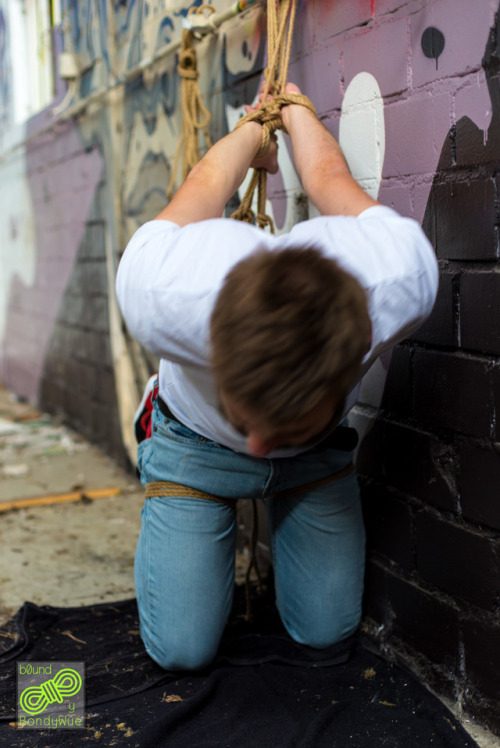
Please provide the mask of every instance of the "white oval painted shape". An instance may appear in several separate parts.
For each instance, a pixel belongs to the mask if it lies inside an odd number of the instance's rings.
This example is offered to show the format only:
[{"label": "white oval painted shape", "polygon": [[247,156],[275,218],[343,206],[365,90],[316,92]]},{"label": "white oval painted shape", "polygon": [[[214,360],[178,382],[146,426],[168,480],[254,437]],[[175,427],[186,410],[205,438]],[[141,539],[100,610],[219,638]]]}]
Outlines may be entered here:
[{"label": "white oval painted shape", "polygon": [[354,177],[372,198],[377,199],[379,191],[385,152],[385,136],[384,103],[377,80],[374,76],[366,72],[361,72],[354,77],[347,87],[342,104],[339,128],[339,142]]}]

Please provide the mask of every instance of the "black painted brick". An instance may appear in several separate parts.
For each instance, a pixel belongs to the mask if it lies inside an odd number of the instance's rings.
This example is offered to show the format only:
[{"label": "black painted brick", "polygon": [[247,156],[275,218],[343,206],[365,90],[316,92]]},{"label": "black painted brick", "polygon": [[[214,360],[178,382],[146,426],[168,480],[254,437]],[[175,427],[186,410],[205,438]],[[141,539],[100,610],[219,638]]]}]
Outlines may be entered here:
[{"label": "black painted brick", "polygon": [[497,620],[496,625],[488,616],[481,620],[467,620],[463,622],[463,632],[466,676],[480,692],[498,703],[500,692],[500,668],[499,664],[500,644],[500,625]]},{"label": "black painted brick", "polygon": [[79,362],[75,358],[70,355],[70,351],[69,350],[65,352],[65,356],[62,362],[64,366],[64,378],[67,383],[68,389],[78,391],[78,386],[77,381],[79,374]]},{"label": "black painted brick", "polygon": [[109,331],[109,324],[108,301],[107,297],[102,296],[86,297],[86,305],[80,323],[87,328],[99,333],[105,333]]},{"label": "black painted brick", "polygon": [[458,669],[459,659],[459,618],[457,610],[444,600],[431,595],[411,582],[387,573],[387,593],[392,613],[392,628],[391,633],[438,665],[444,665],[454,670]]},{"label": "black painted brick", "polygon": [[384,480],[383,462],[385,446],[384,445],[384,436],[386,424],[380,417],[372,423],[360,442],[357,454],[356,462],[356,466],[358,474],[380,481]]},{"label": "black painted brick", "polygon": [[106,334],[95,331],[92,331],[91,336],[91,340],[90,359],[100,368],[112,368],[113,364],[111,346],[110,336]]},{"label": "black painted brick", "polygon": [[454,447],[440,441],[437,437],[396,424],[386,423],[383,444],[383,454],[382,458],[385,482],[403,492],[440,508],[452,511],[456,510],[456,475],[457,459]]},{"label": "black painted brick", "polygon": [[492,437],[496,442],[500,442],[500,419],[499,415],[500,411],[500,362],[497,360],[495,365],[491,368],[491,374],[492,392],[491,396],[492,408],[495,414],[495,425],[493,430],[492,428]]},{"label": "black painted brick", "polygon": [[[478,127],[469,117],[464,116],[457,122],[455,139],[456,145],[456,162],[459,167],[471,167],[490,164],[489,173],[493,174],[497,171],[498,157],[500,150],[500,142],[496,117],[491,121],[486,140],[484,131]],[[499,84],[498,75],[490,80],[490,85],[496,88]]]},{"label": "black painted brick", "polygon": [[404,502],[382,490],[371,485],[367,485],[362,488],[363,506],[367,536],[367,547],[369,551],[377,553],[396,563],[404,570],[410,570],[412,565],[411,514],[409,506]]},{"label": "black painted brick", "polygon": [[64,379],[65,373],[65,361],[63,349],[56,349],[52,354],[51,358],[46,361],[44,376],[49,377],[55,380],[60,380]]},{"label": "black painted brick", "polygon": [[107,404],[116,403],[116,385],[113,371],[103,368],[99,372],[99,388],[95,400],[97,402]]},{"label": "black painted brick", "polygon": [[50,412],[63,412],[64,396],[64,389],[61,384],[49,375],[44,377],[41,381],[40,392],[40,404],[42,408],[47,410]]},{"label": "black painted brick", "polygon": [[422,512],[416,519],[417,568],[420,576],[425,582],[437,587],[453,596],[488,610],[492,609],[497,603],[500,586],[499,560],[497,556],[494,541],[482,534],[436,517],[431,512]]},{"label": "black painted brick", "polygon": [[80,246],[79,255],[79,259],[87,258],[102,258],[105,254],[105,223],[102,221],[97,221],[92,223],[87,223],[82,241]]},{"label": "black painted brick", "polygon": [[93,398],[96,394],[98,390],[99,377],[99,373],[96,367],[83,361],[79,361],[77,372],[76,384],[81,394],[89,398]]},{"label": "black painted brick", "polygon": [[500,273],[483,273],[465,274],[460,278],[460,314],[461,344],[463,348],[480,351],[486,353],[500,354]]},{"label": "black painted brick", "polygon": [[58,322],[67,327],[82,325],[82,321],[88,305],[86,300],[82,294],[81,295],[81,289],[70,294],[66,294],[64,306],[62,306],[58,316]]},{"label": "black painted brick", "polygon": [[462,512],[465,517],[474,521],[491,527],[500,530],[500,454],[492,450],[474,445],[467,442],[462,442],[459,447],[461,468],[459,479]]},{"label": "black painted brick", "polygon": [[75,346],[74,352],[76,357],[84,360],[89,363],[96,363],[93,357],[93,346],[92,342],[93,336],[93,332],[86,330],[81,330],[75,341]]},{"label": "black painted brick", "polygon": [[108,426],[106,436],[106,440],[103,446],[108,453],[118,457],[123,461],[125,458],[125,451],[123,442],[121,426],[115,398],[115,407],[110,412],[110,417],[107,423]]},{"label": "black painted brick", "polygon": [[498,243],[495,227],[495,186],[493,180],[488,179],[483,181],[449,182],[434,185],[430,194],[428,207],[429,215],[429,237],[436,251],[438,258],[475,261],[484,260],[493,260],[498,258]]},{"label": "black painted brick", "polygon": [[108,287],[107,266],[104,257],[93,260],[79,263],[79,271],[81,286],[86,296],[103,295],[107,295],[108,291]]},{"label": "black painted brick", "polygon": [[477,359],[445,353],[422,351],[417,351],[414,360],[414,407],[415,417],[422,423],[454,430],[461,433],[486,438],[490,436],[494,409],[492,394],[492,376],[487,362]]},{"label": "black painted brick", "polygon": [[85,420],[85,415],[88,411],[88,399],[75,389],[71,389],[70,396],[66,404],[66,409],[73,425],[80,431]]},{"label": "black painted brick", "polygon": [[365,585],[363,605],[363,613],[378,623],[388,624],[387,585],[386,572],[375,559],[368,557],[365,572]]},{"label": "black painted brick", "polygon": [[446,273],[441,273],[437,298],[431,315],[410,339],[430,345],[434,345],[453,348],[458,346],[458,333],[454,306],[453,287],[453,275]]},{"label": "black painted brick", "polygon": [[383,409],[396,414],[402,417],[408,417],[411,413],[411,403],[412,399],[411,394],[412,379],[411,372],[411,349],[404,347],[398,345],[394,348],[385,384],[381,405]]},{"label": "black painted brick", "polygon": [[106,441],[108,430],[107,421],[110,416],[110,409],[101,403],[90,402],[88,403],[89,419],[93,434],[93,441],[97,443],[103,443]]}]

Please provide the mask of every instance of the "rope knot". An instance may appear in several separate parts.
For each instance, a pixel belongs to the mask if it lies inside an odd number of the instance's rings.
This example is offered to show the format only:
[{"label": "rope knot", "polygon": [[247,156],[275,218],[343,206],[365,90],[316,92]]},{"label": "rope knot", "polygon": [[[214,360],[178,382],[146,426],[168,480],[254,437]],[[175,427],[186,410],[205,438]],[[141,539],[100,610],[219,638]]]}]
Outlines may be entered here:
[{"label": "rope knot", "polygon": [[270,126],[275,126],[275,130],[283,126],[281,115],[281,109],[282,105],[278,99],[272,98],[262,104],[258,111],[260,115],[258,119],[263,123],[269,123]]},{"label": "rope knot", "polygon": [[[181,77],[188,79],[196,80],[199,76],[197,68],[197,57],[194,48],[192,46],[184,48],[180,53],[177,70]],[[186,39],[187,43],[191,41]]]},{"label": "rope knot", "polygon": [[315,109],[309,98],[301,94],[286,93],[277,95],[270,99],[261,103],[259,108],[248,113],[237,122],[236,128],[241,126],[249,121],[254,121],[259,122],[262,126],[262,136],[261,145],[257,156],[259,157],[265,154],[269,148],[271,135],[278,130],[287,131],[282,119],[281,111],[283,107],[292,104],[298,104],[304,106],[315,114]]},{"label": "rope knot", "polygon": [[200,130],[203,134],[207,148],[211,147],[211,140],[208,133],[207,127],[210,120],[210,113],[203,103],[197,81],[199,76],[196,51],[193,44],[193,32],[185,28],[182,33],[181,48],[178,59],[177,71],[181,79],[181,104],[183,119],[181,134],[176,149],[170,182],[167,191],[167,198],[171,199],[174,187],[176,175],[182,149],[184,149],[183,180],[185,180],[189,172],[200,159],[198,138]]}]

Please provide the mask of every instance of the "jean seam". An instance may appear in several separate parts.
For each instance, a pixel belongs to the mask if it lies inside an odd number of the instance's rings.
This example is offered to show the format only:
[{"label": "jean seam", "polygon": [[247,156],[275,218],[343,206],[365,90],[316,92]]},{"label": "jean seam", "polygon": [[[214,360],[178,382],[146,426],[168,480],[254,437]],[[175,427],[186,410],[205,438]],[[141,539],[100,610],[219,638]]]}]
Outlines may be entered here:
[{"label": "jean seam", "polygon": [[275,468],[273,460],[269,459],[268,461],[270,469],[269,475],[267,480],[265,483],[262,493],[263,494],[262,498],[266,498],[270,495],[268,493],[271,485],[274,480],[275,474]]},{"label": "jean seam", "polygon": [[266,499],[268,510],[267,514],[269,526],[268,531],[270,538],[271,553],[275,582],[275,594],[277,597],[278,568],[277,570],[276,540],[275,517],[275,504],[273,500]]},{"label": "jean seam", "polygon": [[146,499],[147,512],[148,518],[148,530],[146,536],[146,554],[145,552],[147,567],[146,590],[146,606],[148,618],[148,622],[149,634],[148,638],[151,642],[152,618],[151,596],[150,592],[151,588],[151,543],[150,539],[151,535],[150,529],[151,521],[149,507],[147,503],[150,499]]},{"label": "jean seam", "polygon": [[[153,447],[152,441],[151,442],[148,446],[149,447],[149,451],[146,460],[141,463],[141,476],[146,472],[150,462],[151,462],[153,451],[152,447]],[[143,454],[146,450],[146,445],[143,450]],[[148,438],[152,440],[152,439],[152,436]]]}]

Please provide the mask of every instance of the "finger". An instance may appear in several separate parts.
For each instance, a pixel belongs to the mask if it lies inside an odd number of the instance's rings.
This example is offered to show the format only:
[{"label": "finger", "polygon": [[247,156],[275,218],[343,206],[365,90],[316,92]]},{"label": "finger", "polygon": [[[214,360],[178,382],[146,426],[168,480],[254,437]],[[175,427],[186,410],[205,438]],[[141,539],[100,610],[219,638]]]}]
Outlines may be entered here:
[{"label": "finger", "polygon": [[272,88],[268,88],[268,84],[265,80],[261,82],[260,91],[260,96],[262,97],[264,93],[265,90],[268,89],[268,98],[272,98]]}]

